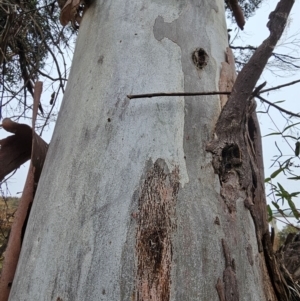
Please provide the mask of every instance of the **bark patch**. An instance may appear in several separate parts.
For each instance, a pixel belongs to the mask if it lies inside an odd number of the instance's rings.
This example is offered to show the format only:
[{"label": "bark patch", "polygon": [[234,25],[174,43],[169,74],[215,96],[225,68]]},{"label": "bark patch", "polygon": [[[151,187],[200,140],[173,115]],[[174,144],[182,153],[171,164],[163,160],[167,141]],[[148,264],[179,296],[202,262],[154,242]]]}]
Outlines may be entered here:
[{"label": "bark patch", "polygon": [[230,252],[226,243],[222,238],[222,245],[224,254],[225,262],[225,269],[223,273],[223,281],[219,278],[217,282],[216,287],[219,297],[219,301],[239,301],[239,295],[238,286],[235,269],[235,263],[234,259],[231,258]]},{"label": "bark patch", "polygon": [[[226,52],[226,61],[222,63],[222,67],[220,75],[219,84],[219,91],[222,91],[231,92],[235,81],[236,79],[235,62],[234,57],[232,51],[229,47],[227,47]],[[220,99],[221,107],[222,109],[224,107],[228,99],[228,95],[220,95]]]},{"label": "bark patch", "polygon": [[175,217],[175,208],[179,185],[179,170],[177,166],[171,173],[168,169],[166,164],[162,159],[158,159],[153,166],[148,171],[145,179],[142,184],[138,204],[139,208],[137,222],[136,252],[137,260],[137,273],[136,296],[136,301],[146,301],[151,300],[162,301],[166,301],[170,300],[171,273],[172,257],[172,240],[171,242],[172,231],[176,228]]},{"label": "bark patch", "polygon": [[248,261],[251,266],[253,266],[254,262],[253,257],[253,252],[252,245],[250,244],[248,244],[246,248],[247,253]]}]

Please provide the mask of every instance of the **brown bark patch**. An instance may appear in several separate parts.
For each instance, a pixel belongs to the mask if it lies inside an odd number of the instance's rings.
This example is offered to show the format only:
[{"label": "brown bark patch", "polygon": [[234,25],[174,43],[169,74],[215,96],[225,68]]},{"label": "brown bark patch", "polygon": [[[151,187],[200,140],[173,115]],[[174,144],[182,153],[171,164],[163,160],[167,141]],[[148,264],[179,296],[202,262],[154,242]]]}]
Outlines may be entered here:
[{"label": "brown bark patch", "polygon": [[246,248],[248,261],[251,266],[253,266],[254,262],[253,257],[253,249],[251,244],[248,244]]},{"label": "brown bark patch", "polygon": [[238,301],[239,299],[239,295],[238,286],[235,269],[235,261],[231,257],[229,249],[225,241],[225,240],[222,239],[222,245],[224,254],[225,262],[225,269],[223,273],[223,281],[219,278],[217,282],[216,287],[219,297],[219,301]]},{"label": "brown bark patch", "polygon": [[238,190],[239,186],[239,178],[236,172],[232,170],[232,171],[228,172],[222,182],[221,193],[222,198],[226,205],[229,212],[229,213],[234,214],[236,213],[236,202],[240,195]]},{"label": "brown bark patch", "polygon": [[[236,79],[235,62],[233,54],[231,48],[227,47],[226,52],[226,61],[222,62],[222,66],[220,75],[219,84],[219,91],[230,92],[232,91],[232,88]],[[227,95],[220,95],[220,99],[221,107],[222,109],[224,107],[227,101],[229,96]]]},{"label": "brown bark patch", "polygon": [[166,301],[170,300],[171,273],[172,259],[172,246],[171,235],[176,226],[175,219],[175,208],[179,185],[179,171],[177,167],[170,173],[164,160],[158,159],[147,173],[141,188],[138,204],[139,208],[139,212],[137,220],[137,232],[136,245],[137,267],[136,301],[143,301],[153,300],[158,301]]}]

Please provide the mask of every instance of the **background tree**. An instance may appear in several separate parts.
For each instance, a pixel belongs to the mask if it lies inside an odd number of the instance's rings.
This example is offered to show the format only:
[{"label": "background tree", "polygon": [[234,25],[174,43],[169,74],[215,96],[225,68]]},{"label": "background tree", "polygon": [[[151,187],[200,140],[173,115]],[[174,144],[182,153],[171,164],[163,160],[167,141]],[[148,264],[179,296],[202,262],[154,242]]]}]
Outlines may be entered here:
[{"label": "background tree", "polygon": [[42,129],[51,121],[53,121],[57,113],[56,99],[59,93],[64,91],[65,84],[68,74],[65,58],[70,47],[72,48],[72,37],[75,32],[71,27],[62,27],[59,23],[59,18],[60,10],[57,1],[44,0],[40,1],[33,0],[29,1],[10,1],[3,0],[0,5],[0,67],[1,73],[0,82],[1,86],[0,97],[0,119],[3,114],[11,118],[16,121],[22,118],[22,120],[30,119],[32,115],[31,111],[33,107],[33,96],[34,84],[38,79],[44,81],[44,87],[50,90],[52,94],[51,99],[42,99],[40,107],[40,111],[37,127]]}]

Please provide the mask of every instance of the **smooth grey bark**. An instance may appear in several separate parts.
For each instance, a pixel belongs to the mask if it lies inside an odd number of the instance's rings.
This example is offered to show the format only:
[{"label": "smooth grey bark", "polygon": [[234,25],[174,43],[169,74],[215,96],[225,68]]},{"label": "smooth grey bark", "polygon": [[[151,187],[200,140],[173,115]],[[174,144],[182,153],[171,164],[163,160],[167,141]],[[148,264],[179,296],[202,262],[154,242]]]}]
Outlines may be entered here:
[{"label": "smooth grey bark", "polygon": [[[265,300],[262,275],[253,221],[241,198],[236,203],[236,213],[224,215],[228,209],[220,200],[220,184],[211,164],[211,154],[204,149],[211,136],[220,111],[219,96],[159,98],[129,100],[125,95],[152,92],[217,91],[221,64],[225,59],[227,36],[223,0],[206,1],[192,0],[125,0],[94,1],[82,20],[68,85],[35,199],[22,248],[21,256],[9,300],[71,300],[151,300],[193,300],[220,300],[215,287],[225,268],[221,239],[225,239],[235,262],[238,288],[240,300]],[[170,277],[163,294],[161,287],[154,287],[149,284],[144,270],[151,269],[141,250],[147,247],[146,241],[154,259],[159,262],[158,276]],[[158,230],[168,229],[161,235],[154,231],[147,239],[144,229],[153,227],[153,222],[143,223],[148,214],[161,223],[160,211],[166,208],[169,219]],[[209,56],[208,64],[201,70],[194,65],[191,54],[198,48],[203,48]],[[163,258],[158,259],[151,252],[160,242]],[[227,237],[233,223],[237,229],[234,237]]]}]

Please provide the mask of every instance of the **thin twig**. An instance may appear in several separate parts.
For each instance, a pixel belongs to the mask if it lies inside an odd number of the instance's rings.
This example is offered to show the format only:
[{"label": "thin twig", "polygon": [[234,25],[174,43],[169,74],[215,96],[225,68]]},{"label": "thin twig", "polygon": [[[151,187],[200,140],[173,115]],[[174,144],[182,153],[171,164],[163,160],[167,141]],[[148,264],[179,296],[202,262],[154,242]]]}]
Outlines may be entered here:
[{"label": "thin twig", "polygon": [[[251,50],[255,51],[257,48],[258,47],[250,46],[252,45],[244,46],[234,46],[230,45],[230,48],[236,50]],[[285,54],[283,54],[274,52],[271,54],[275,57],[279,57],[278,56],[287,58],[291,60],[299,60],[300,58],[300,57],[295,57]]]},{"label": "thin twig", "polygon": [[64,84],[62,79],[63,79],[60,69],[59,64],[57,60],[55,55],[51,49],[48,45],[47,43],[44,43],[45,46],[52,56],[53,59],[56,65],[57,71],[59,75],[60,83],[60,85],[64,94],[65,91],[64,88]]},{"label": "thin twig", "polygon": [[289,86],[300,82],[300,80],[295,80],[297,81],[294,81],[284,84],[274,87],[266,89],[260,91],[260,93],[263,93],[278,89],[282,88],[283,87]]},{"label": "thin twig", "polygon": [[212,92],[179,92],[163,93],[165,92],[159,93],[152,93],[144,94],[128,95],[126,96],[130,99],[145,98],[160,97],[164,97],[183,96],[192,96],[211,95],[230,95],[231,92],[220,92],[214,91]]},{"label": "thin twig", "polygon": [[67,78],[53,78],[40,70],[39,68],[37,71],[40,75],[41,75],[49,79],[54,82],[56,81],[60,81],[64,80],[62,81],[67,81]]},{"label": "thin twig", "polygon": [[42,124],[42,128],[39,134],[39,136],[43,137],[42,136],[43,132],[46,126],[47,124],[48,126],[48,122],[51,116],[52,112],[54,109],[55,102],[59,94],[59,90],[62,88],[60,85],[59,89],[56,94],[54,103],[53,104],[51,107],[51,108],[45,120],[43,126]]},{"label": "thin twig", "polygon": [[259,95],[256,95],[256,97],[260,99],[262,101],[268,104],[269,105],[274,107],[280,111],[285,113],[291,116],[297,117],[300,118],[300,115],[284,109],[269,101],[265,99]]},{"label": "thin twig", "polygon": [[56,2],[56,0],[46,5],[39,7],[37,7],[37,8],[26,11],[24,11],[18,15],[20,16],[24,14],[30,13],[36,11],[38,11],[44,8],[54,5]]},{"label": "thin twig", "polygon": [[236,46],[230,45],[231,50],[232,49],[239,50],[251,50],[255,51],[257,48],[258,47],[250,46],[251,45],[243,46]]},{"label": "thin twig", "polygon": [[300,66],[298,65],[293,64],[293,63],[286,60],[280,57],[280,55],[273,53],[274,58],[286,64],[289,64],[295,68],[298,69],[300,68]]}]

